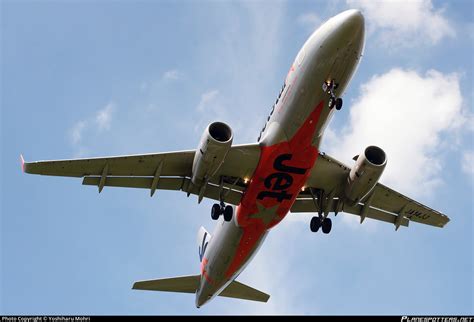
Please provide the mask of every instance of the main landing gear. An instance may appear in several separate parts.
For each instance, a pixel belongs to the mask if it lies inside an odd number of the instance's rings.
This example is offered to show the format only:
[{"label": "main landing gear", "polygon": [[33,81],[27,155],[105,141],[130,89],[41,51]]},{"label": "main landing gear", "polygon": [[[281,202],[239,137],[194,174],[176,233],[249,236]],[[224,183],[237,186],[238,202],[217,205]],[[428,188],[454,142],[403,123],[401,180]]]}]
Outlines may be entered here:
[{"label": "main landing gear", "polygon": [[325,219],[323,216],[313,216],[310,223],[310,228],[312,232],[317,232],[321,227],[323,234],[328,234],[331,230],[332,226],[332,222],[330,218],[326,217]]},{"label": "main landing gear", "polygon": [[227,206],[222,202],[219,204],[214,204],[211,209],[211,219],[216,220],[221,216],[219,215],[223,215],[225,221],[227,222],[231,221],[233,214],[233,210],[232,206],[228,205]]},{"label": "main landing gear", "polygon": [[334,80],[330,80],[323,83],[322,88],[326,93],[330,95],[329,101],[328,104],[329,109],[332,109],[335,105],[336,109],[336,110],[340,110],[342,108],[343,102],[342,98],[337,98],[334,92],[337,88],[339,84],[334,82]]},{"label": "main landing gear", "polygon": [[[317,232],[321,227],[323,234],[327,234],[331,231],[332,223],[331,219],[327,217],[329,213],[325,209],[324,199],[327,199],[323,190],[318,189],[308,188],[311,195],[315,208],[318,209],[318,216],[311,217],[310,226],[310,230],[313,232]],[[328,198],[332,201],[332,194],[330,193]]]}]

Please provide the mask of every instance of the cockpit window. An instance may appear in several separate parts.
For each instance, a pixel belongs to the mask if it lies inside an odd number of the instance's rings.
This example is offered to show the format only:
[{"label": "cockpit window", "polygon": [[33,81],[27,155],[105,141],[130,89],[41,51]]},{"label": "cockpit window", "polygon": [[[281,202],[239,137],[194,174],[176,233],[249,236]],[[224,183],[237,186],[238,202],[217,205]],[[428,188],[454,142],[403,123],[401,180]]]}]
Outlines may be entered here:
[{"label": "cockpit window", "polygon": [[301,65],[305,57],[305,51],[304,47],[303,47],[298,54],[296,58],[296,61],[299,67]]},{"label": "cockpit window", "polygon": [[276,106],[279,102],[282,95],[286,87],[286,82],[285,82],[282,87],[276,100],[272,107],[271,111],[264,126],[259,135],[257,139],[257,141],[260,141],[262,135],[265,130],[267,125],[270,120],[271,116],[272,116]]}]

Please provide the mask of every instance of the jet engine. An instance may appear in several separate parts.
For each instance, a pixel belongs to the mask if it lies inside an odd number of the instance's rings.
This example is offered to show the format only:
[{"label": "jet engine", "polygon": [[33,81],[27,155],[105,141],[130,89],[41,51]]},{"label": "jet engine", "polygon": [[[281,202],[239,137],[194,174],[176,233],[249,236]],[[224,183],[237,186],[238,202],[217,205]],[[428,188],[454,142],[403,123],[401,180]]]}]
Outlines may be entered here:
[{"label": "jet engine", "polygon": [[345,187],[345,193],[346,201],[351,205],[355,205],[368,195],[369,193],[375,186],[383,172],[387,161],[385,152],[380,148],[376,146],[369,146],[364,151],[362,155],[355,157],[356,161],[347,178],[347,181]]},{"label": "jet engine", "polygon": [[226,124],[222,122],[213,122],[207,127],[202,136],[194,157],[192,169],[192,176],[191,180],[193,184],[200,186],[204,180],[213,177],[223,163],[227,154],[231,147],[233,138],[233,134],[231,128]]}]

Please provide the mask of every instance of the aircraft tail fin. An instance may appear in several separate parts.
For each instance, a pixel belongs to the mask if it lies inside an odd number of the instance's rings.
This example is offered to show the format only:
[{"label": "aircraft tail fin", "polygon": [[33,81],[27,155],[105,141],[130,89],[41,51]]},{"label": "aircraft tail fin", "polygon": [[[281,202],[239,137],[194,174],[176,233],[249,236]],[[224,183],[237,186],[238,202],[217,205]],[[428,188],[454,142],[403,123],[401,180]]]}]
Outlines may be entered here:
[{"label": "aircraft tail fin", "polygon": [[[185,276],[152,280],[148,280],[135,282],[132,288],[136,290],[161,291],[167,292],[190,293],[195,293],[199,286],[201,275],[188,275],[190,276]],[[270,296],[267,294],[251,287],[236,281],[232,281],[218,296],[262,302],[267,302]]]},{"label": "aircraft tail fin", "polygon": [[206,250],[209,242],[210,241],[212,236],[207,232],[205,228],[201,226],[198,232],[197,239],[198,249],[200,262],[202,262]]}]

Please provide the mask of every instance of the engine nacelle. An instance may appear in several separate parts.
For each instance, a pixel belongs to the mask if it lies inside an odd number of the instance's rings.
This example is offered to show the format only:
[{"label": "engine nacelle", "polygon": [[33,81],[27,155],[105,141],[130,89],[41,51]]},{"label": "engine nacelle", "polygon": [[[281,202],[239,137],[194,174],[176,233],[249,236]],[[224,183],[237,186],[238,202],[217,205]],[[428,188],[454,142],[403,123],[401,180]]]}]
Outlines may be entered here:
[{"label": "engine nacelle", "polygon": [[383,172],[387,162],[385,152],[380,148],[376,146],[370,146],[365,149],[363,154],[359,155],[355,163],[348,176],[345,188],[345,192],[346,202],[351,205],[355,205],[365,197],[375,186]]},{"label": "engine nacelle", "polygon": [[191,180],[193,184],[200,186],[206,178],[208,179],[215,175],[224,161],[226,156],[232,145],[233,135],[231,128],[226,124],[222,122],[213,122],[207,127],[202,136],[193,161],[192,174]]}]

